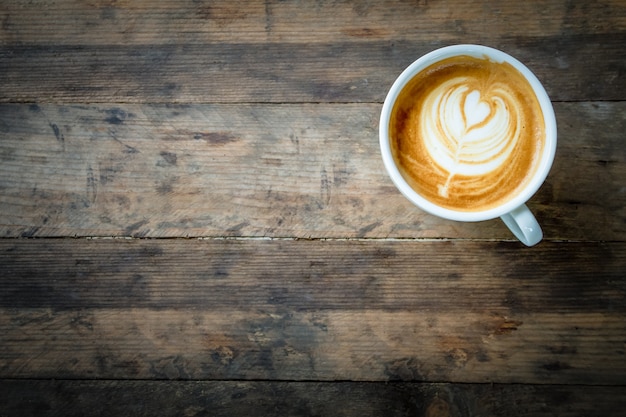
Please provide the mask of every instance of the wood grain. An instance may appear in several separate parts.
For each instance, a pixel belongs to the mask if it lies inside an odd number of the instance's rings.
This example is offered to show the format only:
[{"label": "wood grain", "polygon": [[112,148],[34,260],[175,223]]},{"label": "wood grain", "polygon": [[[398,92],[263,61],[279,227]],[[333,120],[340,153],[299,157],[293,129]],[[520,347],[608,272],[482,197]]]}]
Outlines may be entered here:
[{"label": "wood grain", "polygon": [[626,290],[623,272],[626,267],[626,246],[622,243],[548,243],[520,252],[518,243],[457,241],[439,242],[396,241],[196,240],[35,239],[1,241],[0,374],[1,378],[214,379],[493,382],[621,385],[625,374]]},{"label": "wood grain", "polygon": [[[499,220],[464,224],[437,219],[412,206],[393,186],[382,166],[377,137],[379,105],[353,104],[253,105],[136,105],[82,106],[8,104],[0,106],[0,236],[11,237],[111,236],[166,237],[233,236],[319,238],[410,238],[415,237],[505,239],[513,238]],[[626,125],[626,106],[623,102],[555,103],[560,135],[556,161],[546,183],[529,203],[542,225],[547,239],[623,241],[626,235],[626,195],[623,191],[623,180],[626,176],[626,155],[622,140]]]},{"label": "wood grain", "polygon": [[[626,5],[623,0],[502,2],[489,0],[411,1],[182,0],[1,0],[0,11],[0,415],[134,415],[463,416],[619,416],[625,408],[626,352],[626,156],[622,133],[626,130]],[[503,49],[527,64],[544,84],[556,107],[559,135],[557,158],[546,183],[528,203],[544,229],[545,240],[534,248],[523,248],[498,220],[464,224],[439,220],[411,206],[390,183],[379,157],[377,131],[381,103],[396,76],[415,59],[434,48],[456,43],[480,43]]]},{"label": "wood grain", "polygon": [[[0,78],[5,81],[0,86],[0,102],[73,103],[223,103],[249,102],[274,103],[299,102],[382,102],[393,81],[409,64],[428,51],[450,44],[450,42],[417,39],[406,41],[339,42],[304,44],[282,43],[258,45],[251,43],[232,43],[153,45],[42,45],[0,46]],[[507,51],[528,65],[544,84],[549,95],[554,101],[609,100],[624,100],[626,92],[626,80],[621,76],[626,70],[622,54],[626,33],[585,36],[511,39],[489,44]]]},{"label": "wood grain", "polygon": [[572,417],[581,415],[611,417],[621,416],[626,403],[624,387],[591,387],[547,385],[538,386],[508,385],[386,383],[247,382],[177,381],[44,381],[0,380],[0,415],[36,415],[41,417],[65,415],[118,416],[205,416],[253,416],[274,417],[295,416],[306,417],[321,416],[352,417],[453,416],[546,417],[551,416]]},{"label": "wood grain", "polygon": [[306,2],[269,0],[233,3],[227,0],[213,1],[138,0],[130,1],[95,0],[88,2],[73,0],[39,1],[26,3],[18,0],[4,0],[0,8],[0,42],[6,44],[86,45],[115,44],[140,45],[145,44],[238,42],[263,44],[280,42],[311,43],[341,42],[347,39],[360,41],[434,39],[446,42],[499,42],[503,35],[513,38],[623,33],[626,29],[626,7],[620,0],[606,0],[591,2],[564,2],[560,0],[513,2],[457,0],[453,4],[446,2],[389,0],[374,2],[326,1]]},{"label": "wood grain", "polygon": [[525,62],[543,81],[553,101],[604,100],[624,100],[626,92],[625,65],[622,52],[626,37],[626,8],[621,0],[606,0],[587,3],[552,1],[506,2],[458,0],[454,3],[421,1],[341,2],[249,1],[235,5],[228,1],[84,1],[70,0],[25,2],[8,0],[0,4],[0,80],[0,102],[113,103],[318,102],[381,102],[396,76],[415,59],[434,48],[455,43],[479,43],[501,48]]}]

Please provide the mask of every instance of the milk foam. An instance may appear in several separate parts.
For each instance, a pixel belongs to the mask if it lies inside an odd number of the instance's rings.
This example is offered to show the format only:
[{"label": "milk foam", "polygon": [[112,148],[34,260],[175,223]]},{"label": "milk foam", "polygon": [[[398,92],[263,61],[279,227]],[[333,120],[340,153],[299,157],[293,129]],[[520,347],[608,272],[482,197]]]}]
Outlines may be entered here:
[{"label": "milk foam", "polygon": [[510,157],[520,136],[520,126],[516,123],[520,118],[514,114],[517,110],[513,100],[505,90],[496,88],[492,91],[482,92],[472,88],[470,80],[459,77],[447,81],[434,88],[424,102],[419,123],[424,144],[433,161],[448,173],[446,182],[439,185],[439,194],[445,198],[451,178],[456,175],[473,176],[484,175],[501,167]]},{"label": "milk foam", "polygon": [[482,211],[499,205],[513,197],[532,177],[545,143],[545,125],[541,108],[532,87],[520,72],[509,64],[466,56],[457,56],[438,61],[414,76],[397,97],[389,124],[393,157],[405,180],[421,196],[439,206],[462,211]]}]

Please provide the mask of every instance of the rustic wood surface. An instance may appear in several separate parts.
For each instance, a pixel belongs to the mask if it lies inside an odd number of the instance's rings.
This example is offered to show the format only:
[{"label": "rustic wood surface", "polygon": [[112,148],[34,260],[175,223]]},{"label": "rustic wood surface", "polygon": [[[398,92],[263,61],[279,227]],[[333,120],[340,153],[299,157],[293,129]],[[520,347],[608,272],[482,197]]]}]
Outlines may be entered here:
[{"label": "rustic wood surface", "polygon": [[[0,104],[0,131],[3,135],[0,171],[4,191],[0,199],[0,237],[121,236],[152,237],[259,236],[308,238],[385,237],[484,238],[509,239],[513,237],[499,219],[487,223],[461,223],[442,221],[415,209],[390,183],[380,157],[377,132],[380,104],[204,105],[135,105],[111,106]],[[555,103],[561,141],[554,167],[546,183],[528,205],[535,211],[549,239],[623,241],[626,237],[626,194],[623,190],[626,173],[626,149],[623,145],[623,135],[626,130],[626,102],[577,103]]]},{"label": "rustic wood surface", "polygon": [[626,247],[621,243],[547,243],[521,253],[518,242],[484,242],[462,241],[430,242],[365,240],[345,242],[309,240],[110,240],[36,240],[1,241],[0,263],[14,278],[0,286],[0,323],[5,359],[1,372],[7,377],[78,378],[321,380],[410,380],[469,382],[620,384],[626,372],[624,357],[626,292],[622,276],[626,266]]},{"label": "rustic wood surface", "polygon": [[[32,415],[155,416],[208,416],[219,417],[261,415],[266,417],[299,416],[375,417],[444,416],[504,416],[544,417],[555,416],[564,417],[616,415],[615,410],[623,410],[626,404],[622,388],[540,385],[445,384],[421,383],[346,383],[227,381],[44,381],[0,380],[0,401],[12,410],[23,410],[24,414]],[[108,399],[106,407],[102,407],[103,397]]]},{"label": "rustic wood surface", "polygon": [[2,101],[63,102],[311,102],[380,102],[400,71],[422,54],[439,46],[456,43],[483,43],[504,49],[519,58],[538,74],[553,100],[621,100],[626,89],[623,53],[626,28],[623,0],[587,2],[552,1],[503,3],[495,1],[335,1],[308,2],[248,1],[241,4],[203,1],[122,1],[100,0],[85,2],[68,0],[27,2],[22,0],[6,0],[0,8],[0,38],[5,46],[0,51],[0,77],[6,81],[0,91]]},{"label": "rustic wood surface", "polygon": [[[626,36],[626,4],[623,0],[502,2],[496,1],[295,1],[5,0],[0,3],[0,415],[99,415],[490,416],[621,416],[626,405]],[[377,132],[381,104],[396,75],[424,52],[453,43],[480,43],[504,49],[526,63],[544,84],[555,106],[559,135],[556,161],[544,185],[528,203],[544,229],[545,240],[534,248],[524,248],[498,220],[464,224],[437,219],[413,207],[395,190],[380,161]]]}]

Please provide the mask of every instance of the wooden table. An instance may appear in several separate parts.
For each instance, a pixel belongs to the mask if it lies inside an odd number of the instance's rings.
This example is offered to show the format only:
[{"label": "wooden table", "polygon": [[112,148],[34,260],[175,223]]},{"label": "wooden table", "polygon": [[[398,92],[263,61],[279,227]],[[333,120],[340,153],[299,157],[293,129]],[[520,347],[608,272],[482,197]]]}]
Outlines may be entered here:
[{"label": "wooden table", "polygon": [[[626,409],[626,5],[623,0],[573,1],[297,1],[1,0],[0,15],[0,416],[30,415],[339,416],[618,416]],[[480,43],[503,49],[526,63],[539,76],[554,103],[559,129],[558,157],[545,184],[528,203],[544,229],[545,241],[530,249],[517,242],[499,220],[465,224],[437,219],[412,206],[391,184],[380,159],[377,130],[381,104],[395,77],[412,61],[434,48],[455,43]]]}]

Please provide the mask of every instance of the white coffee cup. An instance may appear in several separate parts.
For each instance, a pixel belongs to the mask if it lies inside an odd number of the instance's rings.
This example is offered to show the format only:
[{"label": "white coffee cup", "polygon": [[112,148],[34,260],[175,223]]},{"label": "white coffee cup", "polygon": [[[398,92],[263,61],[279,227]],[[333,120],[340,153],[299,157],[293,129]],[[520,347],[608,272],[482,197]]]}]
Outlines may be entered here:
[{"label": "white coffee cup", "polygon": [[[481,45],[454,45],[435,50],[421,57],[401,73],[392,86],[385,99],[380,118],[379,135],[382,157],[385,167],[393,182],[402,194],[422,210],[439,217],[451,220],[469,222],[489,220],[500,217],[513,234],[525,245],[532,246],[543,240],[543,233],[537,221],[525,203],[531,198],[544,182],[552,165],[556,151],[557,137],[556,120],[551,102],[545,90],[539,80],[524,64],[502,51]],[[483,211],[459,211],[439,206],[423,197],[411,187],[403,177],[393,157],[390,141],[389,127],[393,106],[401,91],[414,76],[438,61],[455,56],[469,56],[477,58],[487,58],[496,62],[506,62],[513,66],[525,77],[532,87],[542,110],[545,124],[545,142],[538,166],[533,176],[524,188],[511,199],[500,205]]]}]

